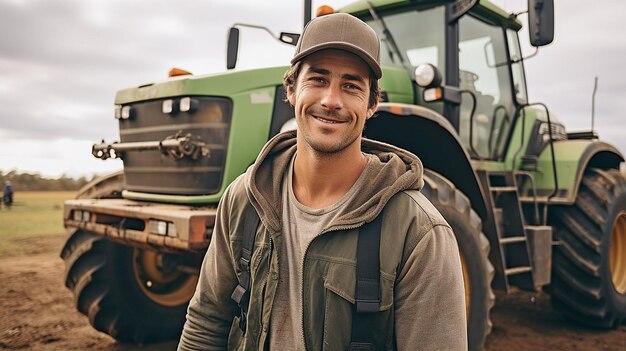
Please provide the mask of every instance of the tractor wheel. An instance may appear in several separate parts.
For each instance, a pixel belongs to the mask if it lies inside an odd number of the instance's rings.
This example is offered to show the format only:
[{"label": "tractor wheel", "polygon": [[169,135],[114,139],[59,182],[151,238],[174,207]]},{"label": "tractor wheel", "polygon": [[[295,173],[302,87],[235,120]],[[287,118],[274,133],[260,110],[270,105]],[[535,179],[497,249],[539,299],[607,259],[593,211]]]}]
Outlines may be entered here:
[{"label": "tractor wheel", "polygon": [[491,331],[490,311],[494,304],[495,298],[491,286],[495,271],[488,258],[489,252],[489,243],[486,237],[482,232],[482,222],[480,218],[471,207],[469,199],[448,180],[439,174],[426,169],[425,174],[425,184],[422,191],[425,195],[441,213],[453,229],[459,248],[461,259],[464,279],[468,327],[468,342],[470,351],[482,350],[486,337]]},{"label": "tractor wheel", "polygon": [[591,169],[585,173],[574,205],[555,208],[550,218],[555,230],[555,238],[558,242],[553,251],[553,261],[552,282],[550,286],[551,300],[554,307],[567,316],[583,324],[594,327],[607,328],[616,327],[626,319],[626,179],[616,170]]},{"label": "tractor wheel", "polygon": [[74,294],[77,309],[88,317],[91,325],[96,329],[106,333],[120,341],[138,343],[156,342],[175,339],[179,336],[184,323],[187,303],[193,294],[197,281],[197,275],[183,272],[177,269],[179,264],[191,266],[193,262],[184,262],[185,258],[179,255],[163,254],[152,251],[129,247],[114,243],[103,237],[80,231],[75,232],[66,243],[61,255],[66,264],[65,284]]},{"label": "tractor wheel", "polygon": [[[73,292],[77,309],[88,317],[91,325],[96,329],[110,335],[121,342],[146,343],[175,339],[180,335],[185,318],[187,304],[193,294],[198,276],[191,270],[181,271],[180,267],[199,267],[198,257],[194,257],[159,253],[155,251],[134,248],[115,243],[106,238],[77,229],[70,236],[61,252],[61,256],[65,262],[65,285]],[[110,198],[121,198],[124,182],[123,172],[117,172],[92,181],[80,190],[77,199],[89,198],[101,199]]]}]

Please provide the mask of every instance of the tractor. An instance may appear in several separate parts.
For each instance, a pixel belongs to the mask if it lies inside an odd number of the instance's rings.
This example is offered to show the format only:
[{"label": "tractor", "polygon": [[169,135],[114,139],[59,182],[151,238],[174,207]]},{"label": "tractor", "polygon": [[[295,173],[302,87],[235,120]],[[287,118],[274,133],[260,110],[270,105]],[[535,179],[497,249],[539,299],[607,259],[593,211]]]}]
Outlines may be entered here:
[{"label": "tractor", "polygon": [[[469,350],[481,350],[491,329],[490,311],[495,302],[494,291],[548,291],[553,306],[567,317],[591,327],[612,329],[626,319],[626,179],[619,170],[624,158],[616,148],[600,140],[595,131],[569,132],[545,104],[528,102],[523,57],[518,37],[523,25],[519,19],[486,0],[361,0],[337,10],[355,15],[374,27],[381,39],[382,93],[377,115],[368,121],[363,136],[401,147],[419,156],[425,168],[425,185],[422,190],[453,228],[461,257],[466,294]],[[122,90],[116,94],[114,117],[119,124],[120,142],[94,144],[92,154],[100,159],[122,158],[124,170],[99,178],[85,186],[74,200],[65,202],[63,220],[69,236],[61,254],[66,266],[65,285],[74,293],[77,310],[86,315],[94,328],[124,342],[146,343],[178,338],[184,323],[187,303],[194,292],[202,259],[210,244],[217,205],[228,184],[248,168],[266,141],[293,124],[294,110],[286,101],[281,77],[288,67],[272,67],[250,70],[230,70],[219,74],[194,76],[175,68],[167,80]],[[528,0],[528,29],[532,46],[545,46],[553,40],[553,0]],[[255,25],[237,25],[229,30],[227,68],[236,67],[240,29]],[[298,33],[282,33],[276,38],[287,44],[296,45]],[[311,17],[311,1],[305,1],[305,24]],[[322,6],[321,12],[336,11]]]}]

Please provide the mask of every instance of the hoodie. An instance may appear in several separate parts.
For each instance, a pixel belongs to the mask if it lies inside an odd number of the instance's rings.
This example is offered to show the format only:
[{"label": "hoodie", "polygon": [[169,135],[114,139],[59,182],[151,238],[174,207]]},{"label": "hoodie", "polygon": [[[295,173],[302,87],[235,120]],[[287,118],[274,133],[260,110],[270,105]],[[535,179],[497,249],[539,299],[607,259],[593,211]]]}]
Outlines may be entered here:
[{"label": "hoodie", "polygon": [[[418,157],[406,151],[380,142],[363,139],[361,148],[370,158],[368,174],[372,174],[328,226],[310,242],[304,256],[302,271],[302,331],[305,350],[345,350],[350,341],[356,277],[356,244],[360,227],[382,214],[380,269],[380,287],[381,305],[372,325],[372,338],[377,349],[435,349],[458,350],[466,349],[465,309],[463,283],[459,257],[453,233],[441,215],[419,191],[423,184],[423,169]],[[272,312],[278,285],[281,239],[283,178],[296,151],[296,131],[281,133],[269,141],[248,171],[231,184],[220,201],[212,241],[202,266],[197,290],[190,303],[179,350],[221,349],[263,350],[268,348]],[[229,298],[238,282],[244,209],[249,201],[262,221],[258,228],[251,263],[250,303],[245,333],[239,329],[239,307]]]}]

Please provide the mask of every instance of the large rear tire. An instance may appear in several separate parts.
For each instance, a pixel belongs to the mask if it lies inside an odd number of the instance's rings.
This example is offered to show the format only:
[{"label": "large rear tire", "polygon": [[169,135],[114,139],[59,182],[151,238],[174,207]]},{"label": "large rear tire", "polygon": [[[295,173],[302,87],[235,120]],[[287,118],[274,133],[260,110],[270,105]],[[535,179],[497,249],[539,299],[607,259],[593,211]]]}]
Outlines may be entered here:
[{"label": "large rear tire", "polygon": [[555,237],[560,243],[553,249],[553,263],[552,282],[550,288],[552,305],[565,315],[583,324],[594,327],[607,328],[616,327],[626,319],[626,179],[616,170],[591,169],[584,174],[575,205],[555,208],[550,218],[555,230]]},{"label": "large rear tire", "polygon": [[186,306],[194,291],[198,276],[176,271],[176,264],[184,257],[157,253],[152,251],[133,248],[114,243],[105,238],[78,230],[66,242],[61,254],[66,264],[65,284],[74,294],[77,309],[88,317],[90,323],[95,329],[107,333],[119,341],[138,343],[147,343],[176,339],[180,334],[185,318]]},{"label": "large rear tire", "polygon": [[470,200],[448,180],[436,172],[425,170],[425,184],[422,191],[425,195],[441,213],[453,229],[459,248],[462,264],[466,295],[466,300],[468,328],[468,343],[470,351],[482,350],[487,336],[491,331],[490,311],[494,304],[495,298],[491,286],[495,271],[488,258],[489,252],[489,243],[482,231],[482,222],[479,216],[472,210]]}]

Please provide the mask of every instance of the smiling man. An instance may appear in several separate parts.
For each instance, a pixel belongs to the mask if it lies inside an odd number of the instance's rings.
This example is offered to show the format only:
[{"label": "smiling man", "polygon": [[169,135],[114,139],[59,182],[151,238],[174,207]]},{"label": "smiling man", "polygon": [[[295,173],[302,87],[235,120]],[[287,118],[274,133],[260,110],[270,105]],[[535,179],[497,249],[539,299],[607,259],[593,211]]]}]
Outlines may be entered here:
[{"label": "smiling man", "polygon": [[196,292],[190,303],[178,350],[266,350],[463,350],[467,349],[463,281],[458,251],[452,230],[439,213],[419,191],[423,183],[421,162],[413,154],[389,145],[364,139],[362,133],[366,122],[376,111],[379,95],[378,80],[383,75],[379,63],[379,41],[374,31],[363,22],[347,14],[333,14],[313,19],[305,29],[284,80],[288,100],[295,109],[297,132],[282,133],[269,141],[248,171],[232,183],[220,201],[212,241],[203,263]]}]

